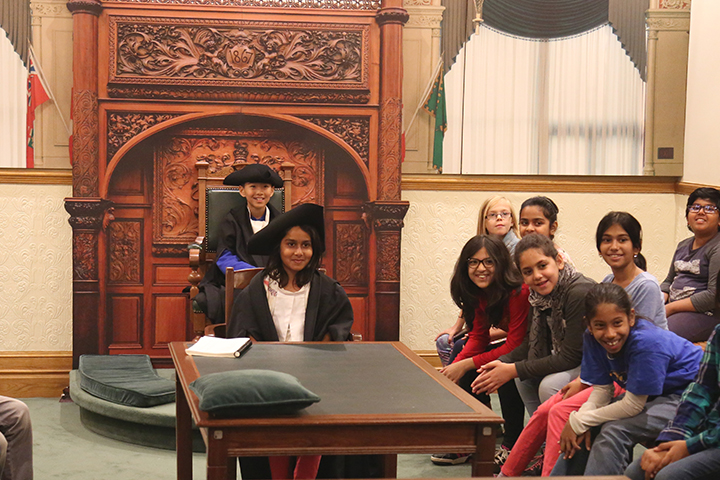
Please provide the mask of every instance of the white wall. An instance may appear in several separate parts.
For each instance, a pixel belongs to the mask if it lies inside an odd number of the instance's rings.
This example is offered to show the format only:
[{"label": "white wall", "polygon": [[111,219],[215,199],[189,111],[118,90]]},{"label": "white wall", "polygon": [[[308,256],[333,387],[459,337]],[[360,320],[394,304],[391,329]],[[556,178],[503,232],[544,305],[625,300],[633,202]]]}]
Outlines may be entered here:
[{"label": "white wall", "polygon": [[0,188],[0,280],[0,351],[72,351],[72,231],[68,222],[69,214],[64,210],[63,199],[72,195],[71,186],[2,184]]},{"label": "white wall", "polygon": [[[485,198],[498,194],[494,192],[403,191],[403,199],[411,202],[402,235],[401,261],[400,339],[414,350],[433,350],[435,334],[451,325],[457,317],[458,310],[450,298],[449,285],[455,262],[464,243],[475,234],[479,207]],[[610,270],[598,254],[595,243],[595,232],[598,222],[609,210],[627,210],[638,218],[644,229],[643,253],[648,263],[648,271],[663,281],[678,241],[689,236],[683,216],[686,197],[673,194],[627,194],[553,193],[548,195],[559,205],[559,229],[555,241],[567,251],[578,269],[599,282]],[[539,194],[534,192],[505,194],[517,208],[526,198]]]},{"label": "white wall", "polygon": [[720,55],[718,55],[718,42],[717,29],[720,22],[720,0],[693,0],[691,11],[691,28],[689,40],[689,48],[684,167],[683,181],[703,184],[720,185],[720,91],[718,80],[720,76]]}]

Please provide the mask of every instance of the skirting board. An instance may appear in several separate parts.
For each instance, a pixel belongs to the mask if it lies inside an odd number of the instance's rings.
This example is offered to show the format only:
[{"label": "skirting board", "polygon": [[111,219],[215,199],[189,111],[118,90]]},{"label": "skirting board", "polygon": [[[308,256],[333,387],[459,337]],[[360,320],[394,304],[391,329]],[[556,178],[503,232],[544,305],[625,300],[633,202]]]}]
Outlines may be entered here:
[{"label": "skirting board", "polygon": [[69,385],[69,372],[72,367],[72,352],[58,351],[36,351],[34,352],[0,352],[0,394],[16,398],[31,398],[35,397],[60,398],[64,388]]},{"label": "skirting board", "polygon": [[[16,398],[31,398],[35,397],[60,398],[64,388],[69,385],[69,373],[72,367],[72,352],[64,352],[0,352],[0,394]],[[428,350],[419,350],[415,352],[433,366],[437,368],[441,366],[437,352]]]}]

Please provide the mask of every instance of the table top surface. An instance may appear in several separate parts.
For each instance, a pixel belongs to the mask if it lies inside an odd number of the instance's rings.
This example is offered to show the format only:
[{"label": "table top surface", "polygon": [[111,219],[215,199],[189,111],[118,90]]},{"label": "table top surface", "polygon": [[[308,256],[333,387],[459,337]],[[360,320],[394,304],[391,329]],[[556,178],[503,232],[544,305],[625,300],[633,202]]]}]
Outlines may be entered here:
[{"label": "table top surface", "polygon": [[[173,342],[170,347],[178,376],[184,390],[194,419],[199,426],[227,426],[249,424],[333,424],[350,423],[355,424],[392,423],[502,423],[502,419],[442,375],[400,342],[292,343],[257,342],[240,358],[191,357],[185,353],[186,342]],[[301,384],[318,395],[321,401],[293,415],[261,418],[214,419],[198,408],[198,399],[187,386],[199,376],[238,369],[264,369],[284,372],[297,377]]]}]

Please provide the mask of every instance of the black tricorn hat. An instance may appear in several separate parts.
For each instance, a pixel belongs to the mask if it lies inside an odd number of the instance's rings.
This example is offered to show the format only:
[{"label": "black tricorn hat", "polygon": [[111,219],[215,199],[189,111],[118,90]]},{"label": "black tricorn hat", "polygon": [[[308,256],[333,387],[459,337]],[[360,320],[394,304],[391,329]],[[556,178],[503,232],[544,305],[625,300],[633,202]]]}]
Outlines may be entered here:
[{"label": "black tricorn hat", "polygon": [[321,254],[325,248],[324,225],[324,210],[321,205],[309,204],[302,204],[275,218],[264,228],[252,236],[248,242],[248,252],[252,255],[269,255],[276,246],[279,245],[287,231],[294,226],[308,225],[313,227],[318,232],[321,242]]},{"label": "black tricorn hat", "polygon": [[248,183],[262,183],[269,184],[276,188],[283,188],[283,180],[273,169],[266,165],[262,164],[249,164],[241,169],[237,170],[225,177],[223,184],[239,186]]}]

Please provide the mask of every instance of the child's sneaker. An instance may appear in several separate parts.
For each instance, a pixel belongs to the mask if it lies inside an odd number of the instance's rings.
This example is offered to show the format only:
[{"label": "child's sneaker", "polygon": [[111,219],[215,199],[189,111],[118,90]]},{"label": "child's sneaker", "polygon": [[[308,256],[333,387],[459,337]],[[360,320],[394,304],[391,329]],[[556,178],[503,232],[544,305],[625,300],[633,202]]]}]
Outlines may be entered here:
[{"label": "child's sneaker", "polygon": [[494,462],[493,470],[495,474],[500,473],[501,468],[506,461],[510,453],[510,449],[504,445],[501,444],[500,446],[496,448],[494,456]]},{"label": "child's sneaker", "polygon": [[450,453],[448,454],[435,454],[431,455],[431,460],[434,464],[443,466],[450,465],[456,465],[465,463],[469,461],[471,457],[471,454],[458,454]]}]

